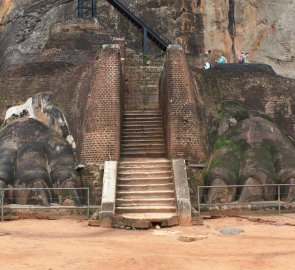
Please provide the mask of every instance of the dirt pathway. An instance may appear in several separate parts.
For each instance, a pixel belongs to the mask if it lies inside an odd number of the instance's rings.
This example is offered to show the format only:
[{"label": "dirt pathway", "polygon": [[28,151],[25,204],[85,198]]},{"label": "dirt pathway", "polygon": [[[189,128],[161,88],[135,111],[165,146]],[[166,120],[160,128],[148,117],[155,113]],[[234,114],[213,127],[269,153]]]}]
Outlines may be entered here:
[{"label": "dirt pathway", "polygon": [[[69,269],[73,270],[80,269],[138,269],[161,269],[165,270],[178,269],[226,270],[273,269],[294,269],[295,245],[295,215],[282,217],[271,217],[271,222],[255,222],[240,218],[225,218],[206,220],[204,226],[163,228],[158,230],[138,231],[117,230],[93,227],[89,227],[86,221],[66,220],[22,220],[0,223],[0,270],[16,269],[20,270],[33,269],[52,270]],[[219,230],[228,226],[239,228],[245,232],[235,235],[223,235]]]}]

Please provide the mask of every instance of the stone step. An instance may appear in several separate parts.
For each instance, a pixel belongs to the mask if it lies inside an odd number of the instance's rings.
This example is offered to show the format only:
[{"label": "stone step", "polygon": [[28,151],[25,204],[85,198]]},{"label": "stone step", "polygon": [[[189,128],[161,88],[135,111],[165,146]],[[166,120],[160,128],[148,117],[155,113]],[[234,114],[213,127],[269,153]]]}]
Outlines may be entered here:
[{"label": "stone step", "polygon": [[162,124],[162,120],[161,118],[157,119],[151,119],[146,117],[145,119],[123,119],[122,123],[123,125],[126,124],[135,124],[133,125],[138,124]]},{"label": "stone step", "polygon": [[152,166],[163,165],[167,165],[171,166],[171,161],[165,158],[152,159],[146,158],[135,158],[133,159],[125,159],[121,160],[119,164],[123,166],[148,166],[146,167]]},{"label": "stone step", "polygon": [[121,153],[126,153],[126,152],[130,153],[143,152],[150,153],[150,151],[155,152],[167,152],[165,151],[165,147],[164,145],[162,146],[146,146],[128,147],[122,147],[121,149]]},{"label": "stone step", "polygon": [[142,156],[149,157],[147,156],[151,154],[153,155],[160,154],[158,155],[166,154],[166,152],[165,147],[139,147],[135,148],[122,148],[121,150],[121,154],[126,155],[133,156],[139,154],[137,155]]},{"label": "stone step", "polygon": [[123,119],[124,123],[126,121],[134,122],[145,121],[162,121],[162,116],[158,115],[160,116],[143,116],[145,117],[138,115],[140,116],[133,115],[135,116],[125,115],[124,114]]},{"label": "stone step", "polygon": [[125,166],[119,165],[118,168],[118,172],[127,172],[134,173],[143,171],[148,172],[165,171],[171,171],[171,166],[170,164],[164,165],[158,164],[156,164],[152,166]]},{"label": "stone step", "polygon": [[133,185],[135,184],[129,185],[131,184],[126,185],[122,185],[120,181],[119,185],[117,185],[117,190],[120,191],[137,191],[139,192],[144,191],[163,190],[163,189],[166,190],[173,190],[174,186],[174,184],[173,183],[163,184],[141,184]]},{"label": "stone step", "polygon": [[123,143],[121,144],[135,143],[133,144],[149,143],[154,144],[152,143],[159,144],[165,144],[165,142],[164,138],[156,138],[148,137],[144,139],[131,138],[131,139],[127,137],[127,138],[125,137],[123,138],[122,138],[121,142]]},{"label": "stone step", "polygon": [[151,111],[127,111],[123,112],[123,117],[131,117],[129,116],[135,117],[133,116],[137,117],[141,117],[156,116],[162,116],[162,112],[159,110],[155,110]]},{"label": "stone step", "polygon": [[153,128],[162,128],[163,130],[163,124],[161,122],[157,123],[147,123],[147,124],[143,122],[139,124],[134,123],[136,124],[130,123],[123,123],[122,126],[122,130],[126,129],[139,128],[139,129],[146,128],[146,129]]},{"label": "stone step", "polygon": [[[166,220],[173,219],[177,220],[177,216],[176,213],[126,213],[119,216],[129,220],[147,220],[155,222],[161,222]],[[177,223],[173,225],[177,225],[179,223]]]},{"label": "stone step", "polygon": [[118,180],[118,184],[128,185],[141,184],[164,184],[173,183],[173,178],[171,177],[163,177],[147,178],[143,177],[139,178],[133,178],[123,177],[119,177]]},{"label": "stone step", "polygon": [[128,137],[134,138],[138,138],[142,139],[147,138],[152,138],[154,139],[159,138],[164,139],[164,132],[163,130],[157,131],[127,131],[122,130],[122,138],[130,138]]},{"label": "stone step", "polygon": [[176,213],[176,207],[174,206],[133,206],[135,207],[129,206],[131,207],[116,207],[116,213],[120,214],[127,213]]},{"label": "stone step", "polygon": [[166,145],[164,143],[152,142],[142,142],[140,143],[132,141],[127,142],[123,143],[120,145],[123,147],[143,147],[141,146],[154,147],[154,146],[161,147]]},{"label": "stone step", "polygon": [[153,132],[145,131],[136,131],[128,132],[122,131],[122,140],[130,140],[132,141],[138,139],[144,140],[146,139],[155,140],[160,139],[164,140],[164,133],[162,132],[157,132],[151,131]]},{"label": "stone step", "polygon": [[133,124],[150,123],[162,123],[162,119],[161,117],[153,118],[147,117],[143,117],[145,118],[123,118],[123,124]]},{"label": "stone step", "polygon": [[125,126],[123,127],[122,128],[122,132],[126,134],[126,132],[148,132],[146,131],[151,132],[163,132],[163,127],[161,126]]},{"label": "stone step", "polygon": [[153,172],[145,171],[138,171],[134,172],[118,171],[118,177],[125,177],[133,179],[136,178],[149,178],[166,177],[172,177],[172,173],[170,169],[169,171],[157,171]]},{"label": "stone step", "polygon": [[165,145],[157,146],[149,146],[141,145],[143,146],[129,147],[124,147],[124,145],[121,149],[122,152],[137,152],[135,151],[141,152],[145,152],[145,151],[149,153],[151,151],[161,151],[165,152]]},{"label": "stone step", "polygon": [[175,206],[176,204],[175,198],[153,198],[149,199],[117,199],[116,202],[116,206],[120,207],[137,206],[152,206],[150,205],[159,206]]},{"label": "stone step", "polygon": [[117,199],[142,199],[161,198],[175,198],[175,191],[173,190],[155,190],[153,191],[140,191],[142,192],[134,191],[117,191]]},{"label": "stone step", "polygon": [[166,156],[166,152],[161,151],[163,152],[152,151],[150,152],[145,151],[143,152],[123,152],[121,153],[121,157],[125,158],[129,157],[127,158],[136,157],[150,157],[159,158],[164,157]]}]

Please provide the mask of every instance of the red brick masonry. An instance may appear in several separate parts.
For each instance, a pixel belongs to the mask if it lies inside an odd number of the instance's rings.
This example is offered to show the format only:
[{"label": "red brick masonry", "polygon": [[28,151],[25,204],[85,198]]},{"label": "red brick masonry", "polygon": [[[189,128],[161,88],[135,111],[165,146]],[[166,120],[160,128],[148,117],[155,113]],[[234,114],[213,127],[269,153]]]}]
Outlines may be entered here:
[{"label": "red brick masonry", "polygon": [[104,45],[101,51],[95,66],[95,73],[91,85],[89,94],[87,100],[87,105],[83,123],[83,139],[80,159],[82,163],[99,162],[103,162],[106,160],[119,160],[120,156],[120,130],[121,110],[120,106],[121,100],[121,85],[120,50],[119,45]]},{"label": "red brick masonry", "polygon": [[168,157],[172,159],[177,158],[183,158],[192,162],[198,162],[206,159],[208,154],[206,133],[204,129],[198,109],[200,106],[201,102],[197,87],[193,80],[187,61],[185,54],[181,46],[174,45],[168,47],[165,66],[161,79],[160,88],[160,96],[163,113],[166,135]]}]

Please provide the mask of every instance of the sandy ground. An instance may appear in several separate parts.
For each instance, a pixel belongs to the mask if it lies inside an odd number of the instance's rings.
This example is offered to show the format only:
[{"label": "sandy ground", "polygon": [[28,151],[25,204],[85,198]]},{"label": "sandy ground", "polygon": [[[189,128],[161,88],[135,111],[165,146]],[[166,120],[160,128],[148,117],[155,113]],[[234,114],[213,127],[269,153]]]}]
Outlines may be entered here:
[{"label": "sandy ground", "polygon": [[[165,228],[145,231],[121,230],[93,227],[89,227],[86,221],[68,220],[19,220],[0,223],[0,270],[15,269],[19,270],[34,269],[50,270],[69,269],[161,269],[165,270],[178,269],[226,270],[273,269],[295,269],[295,215],[285,216],[264,218],[271,222],[256,222],[241,218],[224,218],[205,220],[204,226]],[[235,235],[223,235],[219,230],[228,226],[243,229],[243,233]],[[191,242],[184,242],[183,240],[196,240]]]}]

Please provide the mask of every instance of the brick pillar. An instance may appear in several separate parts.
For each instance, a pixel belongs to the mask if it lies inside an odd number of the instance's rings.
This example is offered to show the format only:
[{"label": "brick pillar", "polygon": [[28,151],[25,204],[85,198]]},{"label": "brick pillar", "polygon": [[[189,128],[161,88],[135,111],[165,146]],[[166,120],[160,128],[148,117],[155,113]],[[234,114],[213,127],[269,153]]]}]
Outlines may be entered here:
[{"label": "brick pillar", "polygon": [[120,52],[121,68],[123,76],[125,76],[125,69],[126,63],[125,65],[126,61],[125,59],[126,55],[125,57],[126,52],[125,45],[125,38],[117,38],[115,36],[112,40],[114,45],[115,44],[118,44],[120,47]]},{"label": "brick pillar", "polygon": [[80,159],[82,163],[103,162],[107,160],[119,160],[120,156],[120,143],[121,97],[121,85],[120,50],[119,45],[115,45],[104,45],[99,55],[95,68],[94,77],[92,81],[85,111],[83,125],[83,139]]},{"label": "brick pillar", "polygon": [[200,109],[200,97],[198,97],[198,90],[196,85],[193,80],[185,54],[181,46],[177,45],[172,45],[167,48],[166,61],[160,84],[160,96],[164,119],[168,155],[170,159],[177,159],[182,158],[190,161],[191,162],[198,162],[206,159],[208,152],[208,146],[206,133],[199,113]]}]

